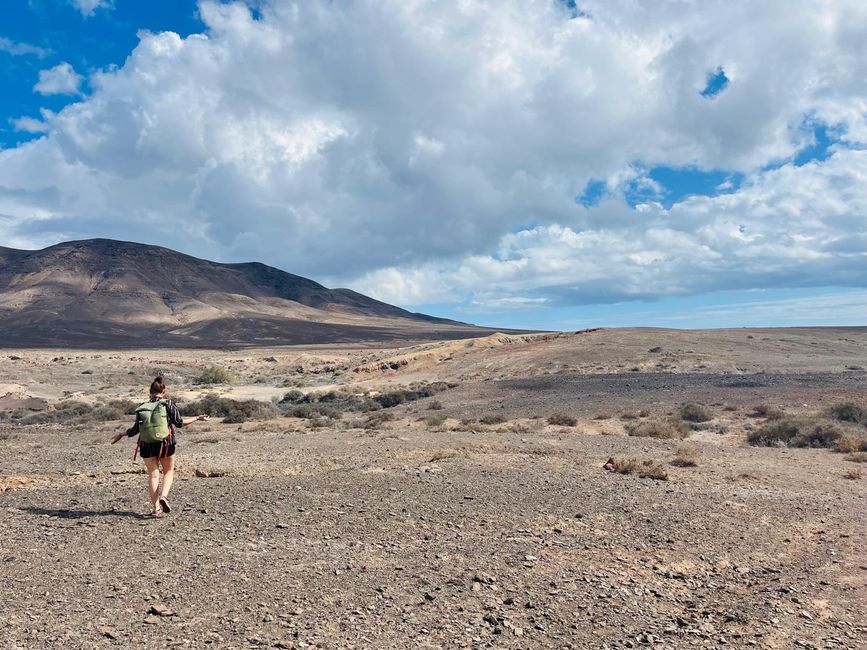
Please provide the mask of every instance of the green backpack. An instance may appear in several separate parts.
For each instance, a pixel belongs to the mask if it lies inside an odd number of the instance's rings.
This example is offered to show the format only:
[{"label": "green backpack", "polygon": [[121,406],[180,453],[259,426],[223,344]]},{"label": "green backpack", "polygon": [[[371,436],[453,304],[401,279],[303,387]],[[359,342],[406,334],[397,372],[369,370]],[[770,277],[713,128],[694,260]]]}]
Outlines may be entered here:
[{"label": "green backpack", "polygon": [[167,408],[165,400],[160,399],[156,401],[149,401],[142,404],[137,408],[135,412],[139,428],[139,440],[143,443],[152,443],[165,441],[168,437],[170,433]]}]

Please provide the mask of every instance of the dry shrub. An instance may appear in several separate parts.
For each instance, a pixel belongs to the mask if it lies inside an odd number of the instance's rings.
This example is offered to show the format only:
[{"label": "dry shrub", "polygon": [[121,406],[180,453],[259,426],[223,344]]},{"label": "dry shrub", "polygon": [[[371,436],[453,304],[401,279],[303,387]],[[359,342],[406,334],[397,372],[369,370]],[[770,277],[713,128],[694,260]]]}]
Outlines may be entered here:
[{"label": "dry shrub", "polygon": [[435,382],[431,383],[412,384],[407,388],[394,390],[374,396],[373,400],[380,404],[384,408],[390,408],[405,403],[431,397],[452,387],[451,385],[444,382]]},{"label": "dry shrub", "polygon": [[620,419],[624,421],[632,420],[636,420],[640,417],[639,415],[635,413],[627,412],[628,413],[621,414]]},{"label": "dry shrub", "polygon": [[224,423],[241,423],[251,419],[268,419],[278,416],[278,411],[276,406],[269,402],[265,402],[252,399],[244,400],[235,400],[219,396],[215,394],[207,394],[200,399],[190,402],[177,404],[181,413],[187,415],[209,415],[222,418]]},{"label": "dry shrub", "polygon": [[844,474],[844,478],[851,480],[860,480],[863,476],[863,472],[860,467],[848,470]]},{"label": "dry shrub", "polygon": [[[802,417],[786,417],[779,420],[768,421],[760,427],[748,434],[747,441],[753,446],[784,446],[802,448],[829,448],[836,449],[841,440],[845,440],[846,448],[854,450],[854,445],[839,424],[831,420],[819,417],[800,416]],[[857,450],[861,451],[867,441],[860,439]]]},{"label": "dry shrub", "polygon": [[607,413],[600,413],[593,417],[595,418],[592,419],[599,421],[611,419],[611,415]]},{"label": "dry shrub", "polygon": [[846,458],[847,461],[861,463],[867,462],[867,452],[860,452],[849,454]]},{"label": "dry shrub", "polygon": [[668,480],[668,474],[664,467],[652,460],[639,461],[638,459],[627,459],[623,460],[617,459],[613,459],[614,472],[627,475],[632,474],[636,474],[641,478],[647,478],[657,480]]},{"label": "dry shrub", "polygon": [[647,437],[665,439],[685,439],[689,434],[689,429],[682,421],[673,419],[650,419],[642,421],[629,423],[626,427],[626,432],[629,436],[638,437]]},{"label": "dry shrub", "polygon": [[680,418],[685,421],[698,423],[701,422],[706,422],[714,418],[713,413],[707,408],[702,405],[695,403],[686,403],[680,407],[679,412]]},{"label": "dry shrub", "polygon": [[784,418],[786,415],[784,411],[770,406],[766,404],[762,404],[755,406],[750,414],[750,417],[763,418],[770,420],[778,420]]},{"label": "dry shrub", "polygon": [[829,407],[823,412],[826,416],[832,419],[843,422],[848,422],[858,424],[867,424],[867,410],[853,402],[842,402]]},{"label": "dry shrub", "polygon": [[701,455],[701,451],[699,448],[692,446],[682,446],[677,449],[672,465],[683,467],[694,467],[698,466]]},{"label": "dry shrub", "polygon": [[394,421],[394,415],[391,413],[381,411],[377,411],[367,417],[363,424],[363,428],[368,430],[381,428],[387,422]]},{"label": "dry shrub", "polygon": [[438,400],[433,400],[428,404],[427,409],[430,410],[441,410],[444,408],[442,403]]},{"label": "dry shrub", "polygon": [[478,421],[482,424],[488,425],[492,425],[501,424],[507,422],[507,418],[501,415],[488,415],[483,417]]},{"label": "dry shrub", "polygon": [[446,416],[437,414],[436,415],[428,415],[421,418],[421,421],[425,423],[429,427],[442,427],[446,421]]},{"label": "dry shrub", "polygon": [[844,434],[836,441],[835,450],[841,453],[855,453],[865,451],[867,451],[867,437],[850,434]]},{"label": "dry shrub", "polygon": [[549,425],[573,427],[577,425],[577,418],[563,412],[556,412],[547,418],[547,422]]}]

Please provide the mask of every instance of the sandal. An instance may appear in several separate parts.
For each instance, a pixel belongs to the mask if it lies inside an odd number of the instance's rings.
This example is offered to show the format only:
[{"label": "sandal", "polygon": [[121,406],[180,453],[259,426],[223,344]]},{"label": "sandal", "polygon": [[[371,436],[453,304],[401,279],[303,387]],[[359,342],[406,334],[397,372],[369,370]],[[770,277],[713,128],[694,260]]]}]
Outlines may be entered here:
[{"label": "sandal", "polygon": [[166,497],[161,495],[159,498],[159,505],[163,513],[170,513],[172,509]]}]

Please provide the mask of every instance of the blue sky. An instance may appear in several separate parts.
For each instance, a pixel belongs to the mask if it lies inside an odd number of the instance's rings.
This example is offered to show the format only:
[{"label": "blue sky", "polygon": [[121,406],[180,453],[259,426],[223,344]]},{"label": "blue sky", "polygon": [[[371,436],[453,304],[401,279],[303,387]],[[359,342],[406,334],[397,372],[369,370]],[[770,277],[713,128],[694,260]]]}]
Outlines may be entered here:
[{"label": "blue sky", "polygon": [[[0,96],[0,113],[3,117],[0,129],[0,143],[5,149],[39,135],[15,130],[9,123],[9,119],[38,114],[41,108],[57,111],[76,97],[68,95],[45,96],[33,91],[40,71],[66,61],[81,73],[121,65],[138,43],[138,30],[162,31],[171,30],[186,36],[202,30],[203,25],[198,18],[196,2],[191,0],[150,0],[143,2],[120,0],[114,2],[112,10],[99,7],[90,15],[84,15],[74,2],[63,0],[9,0],[3,4],[0,37],[17,44],[26,44],[43,51],[14,57],[0,48],[0,83],[5,91]],[[82,90],[88,92],[86,80]]]},{"label": "blue sky", "polygon": [[67,239],[102,236],[171,245],[187,253],[222,261],[258,260],[336,286],[346,286],[417,311],[503,327],[566,329],[604,325],[729,326],[748,325],[867,324],[867,215],[867,80],[867,68],[858,46],[867,39],[867,8],[853,0],[826,5],[732,2],[724,6],[557,1],[365,4],[162,0],[8,0],[0,13],[0,245],[35,248]]}]

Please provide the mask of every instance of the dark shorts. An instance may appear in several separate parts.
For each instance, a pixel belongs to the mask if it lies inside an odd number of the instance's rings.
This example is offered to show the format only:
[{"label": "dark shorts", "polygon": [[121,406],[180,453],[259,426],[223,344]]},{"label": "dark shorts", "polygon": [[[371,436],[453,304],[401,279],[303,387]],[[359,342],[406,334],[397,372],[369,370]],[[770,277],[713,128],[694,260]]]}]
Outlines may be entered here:
[{"label": "dark shorts", "polygon": [[174,455],[176,451],[176,444],[173,436],[165,442],[144,443],[143,441],[139,446],[139,455],[141,458],[162,457],[169,457]]}]

